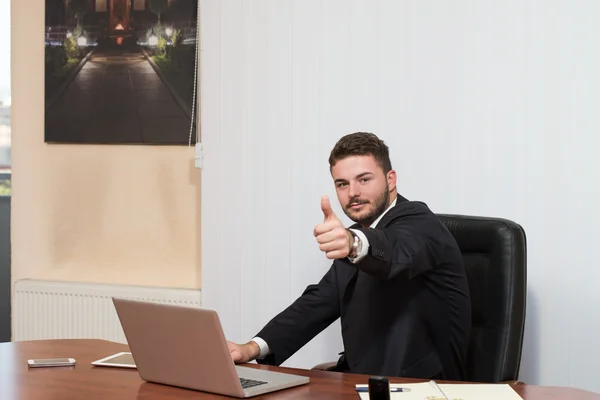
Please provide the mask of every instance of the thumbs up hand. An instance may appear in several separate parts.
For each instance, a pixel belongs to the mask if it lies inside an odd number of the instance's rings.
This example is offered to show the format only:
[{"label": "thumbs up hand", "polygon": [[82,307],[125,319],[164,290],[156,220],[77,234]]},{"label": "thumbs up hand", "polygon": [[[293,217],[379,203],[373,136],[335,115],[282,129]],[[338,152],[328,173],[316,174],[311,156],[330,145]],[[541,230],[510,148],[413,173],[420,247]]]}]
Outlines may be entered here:
[{"label": "thumbs up hand", "polygon": [[327,196],[323,196],[321,200],[321,206],[324,216],[324,221],[316,226],[314,230],[314,235],[320,245],[319,247],[321,251],[325,252],[328,259],[339,259],[347,257],[350,252],[353,238],[349,231],[345,229],[342,223],[332,210],[329,200]]}]

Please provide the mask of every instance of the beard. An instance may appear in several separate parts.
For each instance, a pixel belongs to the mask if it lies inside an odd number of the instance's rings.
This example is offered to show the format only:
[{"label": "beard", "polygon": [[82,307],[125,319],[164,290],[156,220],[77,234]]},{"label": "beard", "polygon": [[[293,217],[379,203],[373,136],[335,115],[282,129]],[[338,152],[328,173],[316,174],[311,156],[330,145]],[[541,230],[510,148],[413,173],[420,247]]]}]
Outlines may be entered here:
[{"label": "beard", "polygon": [[372,204],[371,208],[369,209],[356,212],[351,209],[351,206],[357,204],[370,204],[370,201],[352,198],[344,208],[344,212],[351,220],[364,226],[369,226],[387,209],[389,202],[390,194],[387,188],[383,192]]}]

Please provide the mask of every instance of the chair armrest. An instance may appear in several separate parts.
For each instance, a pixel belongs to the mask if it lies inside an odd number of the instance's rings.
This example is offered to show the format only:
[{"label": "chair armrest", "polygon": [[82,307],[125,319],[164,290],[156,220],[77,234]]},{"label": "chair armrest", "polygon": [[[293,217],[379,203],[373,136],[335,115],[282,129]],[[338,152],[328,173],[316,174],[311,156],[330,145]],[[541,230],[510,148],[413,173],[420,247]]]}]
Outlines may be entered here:
[{"label": "chair armrest", "polygon": [[312,370],[330,371],[334,370],[337,365],[337,362],[325,362],[327,363],[322,363],[317,365],[312,368]]},{"label": "chair armrest", "polygon": [[500,383],[516,385],[524,385],[525,383],[519,380],[507,380],[509,381],[504,381],[500,382]]}]

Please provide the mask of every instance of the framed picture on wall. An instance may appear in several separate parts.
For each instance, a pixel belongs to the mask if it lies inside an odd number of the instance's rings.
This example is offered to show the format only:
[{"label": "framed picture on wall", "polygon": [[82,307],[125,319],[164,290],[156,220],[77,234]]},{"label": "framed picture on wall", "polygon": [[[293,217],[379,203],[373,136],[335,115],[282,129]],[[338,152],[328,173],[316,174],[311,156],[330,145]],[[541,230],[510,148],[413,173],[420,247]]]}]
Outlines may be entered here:
[{"label": "framed picture on wall", "polygon": [[194,86],[197,63],[198,0],[46,0],[45,35],[45,142],[52,143],[142,144],[194,144],[196,135],[197,91]]}]

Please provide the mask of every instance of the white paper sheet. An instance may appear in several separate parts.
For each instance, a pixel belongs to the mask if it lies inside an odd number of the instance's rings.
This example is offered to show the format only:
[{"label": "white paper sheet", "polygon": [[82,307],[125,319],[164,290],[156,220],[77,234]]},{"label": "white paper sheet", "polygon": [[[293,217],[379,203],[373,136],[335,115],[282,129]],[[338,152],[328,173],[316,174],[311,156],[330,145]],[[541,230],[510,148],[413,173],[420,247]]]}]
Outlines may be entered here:
[{"label": "white paper sheet", "polygon": [[[445,393],[449,400],[524,400],[508,384],[438,384],[441,390]],[[390,388],[398,387],[410,389],[408,392],[391,392],[391,400],[445,400],[444,396],[433,385],[428,382],[423,383],[403,384],[390,384]],[[369,396],[368,392],[359,392],[360,400],[368,400]],[[356,387],[367,388],[368,384],[356,385]]]}]

